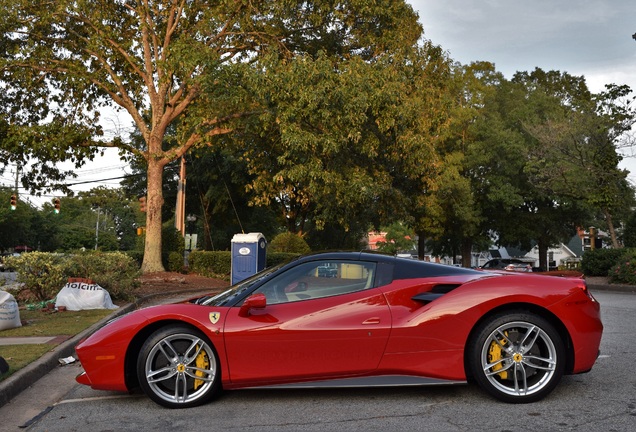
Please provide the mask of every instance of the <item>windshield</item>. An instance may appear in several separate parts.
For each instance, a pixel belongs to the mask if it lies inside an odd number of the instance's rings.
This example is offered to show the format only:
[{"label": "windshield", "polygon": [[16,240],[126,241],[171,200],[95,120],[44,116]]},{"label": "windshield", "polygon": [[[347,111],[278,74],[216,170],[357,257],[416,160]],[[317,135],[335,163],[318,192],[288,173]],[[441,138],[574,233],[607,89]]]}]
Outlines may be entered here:
[{"label": "windshield", "polygon": [[285,264],[280,264],[264,270],[247,279],[244,280],[232,286],[227,290],[214,296],[207,296],[199,298],[194,301],[197,304],[211,306],[225,306],[231,303],[231,301],[235,299],[278,269]]}]

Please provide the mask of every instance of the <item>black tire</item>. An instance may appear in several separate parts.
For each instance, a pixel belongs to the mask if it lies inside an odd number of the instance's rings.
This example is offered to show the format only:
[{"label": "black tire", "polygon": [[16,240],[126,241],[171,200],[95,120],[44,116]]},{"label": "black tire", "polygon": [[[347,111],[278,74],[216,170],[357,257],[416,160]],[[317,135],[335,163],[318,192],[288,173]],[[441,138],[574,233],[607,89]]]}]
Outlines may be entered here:
[{"label": "black tire", "polygon": [[157,330],[146,340],[141,349],[137,362],[137,372],[141,388],[147,396],[160,405],[170,408],[185,408],[197,406],[209,401],[221,392],[221,379],[220,366],[217,353],[210,341],[198,330],[186,326],[172,325]]},{"label": "black tire", "polygon": [[528,403],[537,401],[545,397],[557,386],[562,377],[566,360],[564,343],[556,329],[545,319],[532,313],[519,311],[496,315],[476,329],[475,336],[468,345],[468,360],[472,376],[482,389],[499,400],[510,403]]}]

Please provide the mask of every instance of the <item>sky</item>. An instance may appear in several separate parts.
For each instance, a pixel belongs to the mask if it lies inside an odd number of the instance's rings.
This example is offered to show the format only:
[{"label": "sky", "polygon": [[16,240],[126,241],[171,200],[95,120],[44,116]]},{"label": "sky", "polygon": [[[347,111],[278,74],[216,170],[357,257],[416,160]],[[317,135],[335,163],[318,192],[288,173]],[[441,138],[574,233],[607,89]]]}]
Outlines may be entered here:
[{"label": "sky", "polygon": [[531,71],[537,67],[547,70],[557,70],[584,77],[592,91],[601,91],[606,83],[627,84],[636,90],[636,41],[631,38],[636,31],[636,4],[631,0],[407,0],[419,15],[424,31],[424,37],[446,50],[452,58],[465,65],[473,61],[490,61],[509,79],[516,71]]},{"label": "sky", "polygon": [[[407,0],[419,15],[419,21],[423,25],[425,38],[442,47],[452,59],[462,64],[469,64],[474,61],[486,61],[494,63],[497,70],[509,79],[518,71],[531,71],[538,67],[544,70],[554,70],[585,77],[588,86],[592,92],[602,92],[606,84],[627,85],[636,92],[636,41],[632,37],[636,32],[636,2],[631,0]],[[623,150],[624,159],[620,166],[630,171],[629,180],[636,185],[636,148],[629,151]]]},{"label": "sky", "polygon": [[[626,84],[636,91],[636,41],[631,36],[636,33],[636,4],[631,0],[407,0],[419,15],[425,38],[442,47],[453,60],[466,64],[475,61],[489,61],[509,79],[516,71],[531,71],[538,67],[545,70],[556,70],[585,78],[592,92],[601,92],[606,84]],[[130,171],[113,150],[78,171],[79,177],[68,182],[87,182],[120,176]],[[115,135],[130,128],[122,114],[104,113],[103,125],[108,134]],[[627,156],[620,166],[631,171],[630,180],[636,185],[636,150]],[[97,186],[118,187],[118,180],[106,180],[95,183],[85,183],[71,187],[76,191],[89,189]],[[12,185],[10,169],[0,179],[3,185]],[[36,205],[53,197],[49,196],[38,199],[33,197]]]}]

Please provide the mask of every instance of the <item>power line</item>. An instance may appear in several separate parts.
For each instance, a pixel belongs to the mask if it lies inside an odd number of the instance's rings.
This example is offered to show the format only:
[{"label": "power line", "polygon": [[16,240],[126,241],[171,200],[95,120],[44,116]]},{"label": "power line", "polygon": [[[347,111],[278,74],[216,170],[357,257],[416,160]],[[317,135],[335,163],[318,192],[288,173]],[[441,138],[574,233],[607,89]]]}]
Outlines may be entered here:
[{"label": "power line", "polygon": [[121,176],[109,178],[97,180],[90,180],[79,182],[72,183],[68,183],[64,185],[68,187],[73,186],[84,184],[95,183],[104,182],[112,180],[124,179],[126,178],[137,177],[143,175],[145,175],[145,173],[138,173],[136,174],[127,174],[123,176]]}]

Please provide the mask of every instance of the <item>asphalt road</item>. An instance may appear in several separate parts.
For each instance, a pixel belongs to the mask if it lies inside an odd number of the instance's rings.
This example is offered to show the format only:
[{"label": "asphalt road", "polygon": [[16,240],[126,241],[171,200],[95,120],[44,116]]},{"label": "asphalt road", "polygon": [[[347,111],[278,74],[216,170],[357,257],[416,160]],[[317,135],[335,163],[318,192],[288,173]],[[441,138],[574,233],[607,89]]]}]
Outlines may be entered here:
[{"label": "asphalt road", "polygon": [[158,406],[142,395],[100,392],[73,383],[73,378],[81,369],[77,364],[58,368],[0,409],[0,431],[153,431],[159,430],[288,431],[401,431],[417,430],[438,431],[519,431],[534,430],[557,431],[636,431],[636,377],[632,367],[636,352],[636,294],[605,292],[594,292],[601,303],[605,330],[601,347],[602,353],[592,371],[583,375],[564,377],[560,385],[548,398],[534,404],[510,405],[494,401],[472,385],[436,387],[333,390],[246,390],[227,392],[218,400],[204,406],[185,410],[169,410]]}]

